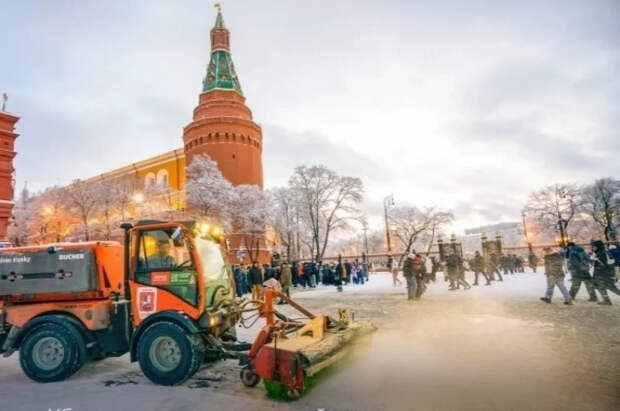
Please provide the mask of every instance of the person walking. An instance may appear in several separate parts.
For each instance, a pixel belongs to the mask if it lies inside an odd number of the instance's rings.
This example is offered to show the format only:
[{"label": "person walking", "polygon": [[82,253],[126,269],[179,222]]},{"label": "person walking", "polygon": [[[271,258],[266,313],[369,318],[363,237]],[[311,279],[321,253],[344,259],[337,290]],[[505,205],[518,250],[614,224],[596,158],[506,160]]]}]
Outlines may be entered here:
[{"label": "person walking", "polygon": [[564,305],[572,305],[572,299],[564,283],[564,279],[565,275],[563,265],[564,255],[560,252],[553,252],[549,246],[544,249],[544,262],[545,274],[547,278],[547,289],[544,297],[539,299],[547,303],[551,303],[554,290],[556,285],[564,297],[565,300]]},{"label": "person walking", "polygon": [[536,272],[538,262],[538,258],[533,252],[529,254],[528,258],[528,262],[530,267],[535,274]]},{"label": "person walking", "polygon": [[498,256],[494,253],[491,253],[488,259],[487,270],[487,274],[492,282],[493,281],[495,280],[495,274],[497,274],[498,278],[499,281],[503,281],[503,278],[499,269],[499,260]]},{"label": "person walking", "polygon": [[358,284],[363,285],[364,283],[364,274],[362,265],[360,264],[358,259],[356,259],[353,265],[353,269],[355,272],[355,283]]},{"label": "person walking", "polygon": [[597,304],[602,305],[612,305],[607,292],[608,290],[620,296],[620,291],[615,284],[614,271],[614,259],[609,252],[602,240],[595,240],[591,242],[594,253],[594,266],[593,281],[603,300]]},{"label": "person walking", "polygon": [[619,248],[617,244],[611,244],[609,247],[609,251],[615,262],[614,265],[615,277],[615,281],[618,282],[620,281],[620,246]]},{"label": "person walking", "polygon": [[392,255],[388,255],[387,267],[389,271],[392,275],[393,282],[393,286],[402,285],[401,281],[398,277],[398,265],[394,265],[394,260]]},{"label": "person walking", "polygon": [[408,254],[403,264],[403,275],[405,279],[407,286],[407,292],[408,300],[412,300],[416,297],[417,287],[415,275],[414,270],[414,254]]},{"label": "person walking", "polygon": [[571,274],[571,280],[572,282],[570,292],[572,299],[575,299],[583,282],[589,295],[589,301],[594,302],[598,301],[595,291],[595,287],[589,272],[591,261],[583,248],[573,242],[569,242],[567,245],[568,251],[568,269]]},{"label": "person walking", "polygon": [[449,290],[456,290],[458,284],[457,279],[458,273],[457,275],[458,265],[458,259],[455,254],[451,254],[446,257],[445,269],[446,275],[449,281]]},{"label": "person walking", "polygon": [[241,267],[237,265],[233,265],[233,275],[235,283],[235,289],[237,297],[241,297],[245,294],[244,279],[244,275]]},{"label": "person walking", "polygon": [[471,285],[466,281],[465,274],[465,262],[462,256],[459,255],[457,256],[458,260],[458,269],[457,274],[458,278],[457,280],[458,284],[463,285],[464,289],[466,290],[471,288]]},{"label": "person walking", "polygon": [[[361,265],[362,269],[362,274],[364,277],[364,279],[367,283],[369,280],[369,273],[370,269],[369,264],[367,259],[365,258],[362,263]],[[362,283],[364,282],[363,280]]]},{"label": "person walking", "polygon": [[468,289],[472,287],[464,280],[464,270],[458,256],[454,252],[447,257],[446,266],[450,283],[449,290],[454,290],[459,289],[462,284],[464,289]]},{"label": "person walking", "polygon": [[470,267],[474,272],[475,276],[474,286],[478,286],[479,275],[482,275],[486,281],[486,286],[491,285],[490,280],[485,271],[484,263],[484,259],[478,250],[476,251],[472,263]]},{"label": "person walking", "polygon": [[292,284],[292,272],[290,267],[287,262],[283,262],[281,266],[280,275],[280,281],[282,288],[282,292],[288,297],[290,297],[290,288]]},{"label": "person walking", "polygon": [[501,270],[503,270],[504,275],[507,275],[509,271],[510,261],[510,255],[507,256],[502,253],[499,258],[499,262]]}]

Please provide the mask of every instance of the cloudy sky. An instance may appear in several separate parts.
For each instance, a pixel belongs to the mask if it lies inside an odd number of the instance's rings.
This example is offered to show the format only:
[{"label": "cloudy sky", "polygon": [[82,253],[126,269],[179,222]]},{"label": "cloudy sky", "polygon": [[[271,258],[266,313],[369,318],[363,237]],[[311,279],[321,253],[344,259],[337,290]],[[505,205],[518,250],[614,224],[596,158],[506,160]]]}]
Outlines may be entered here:
[{"label": "cloudy sky", "polygon": [[[311,1],[223,0],[225,23],[232,33],[232,54],[248,103],[264,131],[264,167],[266,186],[284,185],[296,164],[323,164],[343,174],[360,176],[366,184],[368,213],[380,215],[383,197],[394,192],[397,204],[437,205],[454,210],[457,218],[456,230],[480,224],[516,220],[529,191],[554,182],[588,182],[597,177],[620,175],[620,0],[418,1],[315,0]],[[8,110],[20,116],[16,163],[17,185],[36,189],[94,175],[182,146],[182,127],[190,121],[209,57],[209,31],[216,17],[212,2],[203,0],[69,1],[0,0],[1,53],[0,62],[0,90],[9,93]]]}]

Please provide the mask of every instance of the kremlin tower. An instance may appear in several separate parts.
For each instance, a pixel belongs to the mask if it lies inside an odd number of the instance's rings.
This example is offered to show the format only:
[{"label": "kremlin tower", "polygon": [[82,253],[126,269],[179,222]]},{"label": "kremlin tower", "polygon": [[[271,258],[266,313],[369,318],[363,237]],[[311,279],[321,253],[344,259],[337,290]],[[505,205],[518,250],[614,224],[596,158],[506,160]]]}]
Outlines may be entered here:
[{"label": "kremlin tower", "polygon": [[247,184],[263,187],[262,152],[262,131],[260,126],[253,121],[251,110],[246,106],[240,83],[230,53],[230,34],[224,23],[221,11],[219,9],[215,24],[211,31],[211,55],[198,104],[193,113],[193,121],[185,127],[183,136],[186,165],[190,164],[194,155],[207,154],[217,163],[224,177],[234,185]]},{"label": "kremlin tower", "polygon": [[[6,241],[8,221],[11,217],[14,203],[13,200],[13,160],[16,154],[14,147],[15,139],[19,136],[15,132],[15,125],[20,118],[5,111],[5,103],[0,110],[0,241]],[[6,93],[3,96],[6,104]]]},{"label": "kremlin tower", "polygon": [[[183,133],[185,164],[190,165],[194,156],[204,154],[216,161],[223,177],[235,186],[244,184],[257,186],[263,189],[262,148],[262,128],[252,120],[252,113],[245,103],[245,98],[230,53],[230,34],[224,23],[221,9],[217,5],[218,11],[215,24],[210,33],[211,47],[211,54],[198,104],[193,112],[193,121],[186,126]],[[229,260],[233,263],[248,262],[247,257],[239,259],[243,252],[243,234],[233,232],[228,238],[231,249]],[[260,235],[258,241],[258,261],[264,263],[269,261],[270,254],[265,245],[265,235]]]}]

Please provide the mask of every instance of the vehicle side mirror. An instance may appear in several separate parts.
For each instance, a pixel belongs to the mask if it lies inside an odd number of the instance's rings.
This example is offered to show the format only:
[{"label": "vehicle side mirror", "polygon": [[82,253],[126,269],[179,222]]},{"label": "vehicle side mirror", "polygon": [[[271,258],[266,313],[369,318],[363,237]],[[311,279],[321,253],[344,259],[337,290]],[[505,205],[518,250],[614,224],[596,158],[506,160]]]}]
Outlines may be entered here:
[{"label": "vehicle side mirror", "polygon": [[172,239],[175,246],[175,247],[179,247],[183,245],[183,231],[181,227],[177,227],[173,233],[172,235]]}]

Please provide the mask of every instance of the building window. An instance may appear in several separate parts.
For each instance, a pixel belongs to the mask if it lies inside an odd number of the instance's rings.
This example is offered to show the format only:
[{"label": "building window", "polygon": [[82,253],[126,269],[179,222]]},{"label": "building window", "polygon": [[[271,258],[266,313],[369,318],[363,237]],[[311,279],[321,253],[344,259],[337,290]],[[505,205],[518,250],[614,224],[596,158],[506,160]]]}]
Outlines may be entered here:
[{"label": "building window", "polygon": [[147,174],[145,178],[145,187],[150,187],[154,185],[156,181],[156,178],[154,173],[151,172]]},{"label": "building window", "polygon": [[169,184],[169,179],[168,172],[166,169],[162,169],[158,171],[157,176],[157,184],[161,186],[167,187]]}]

